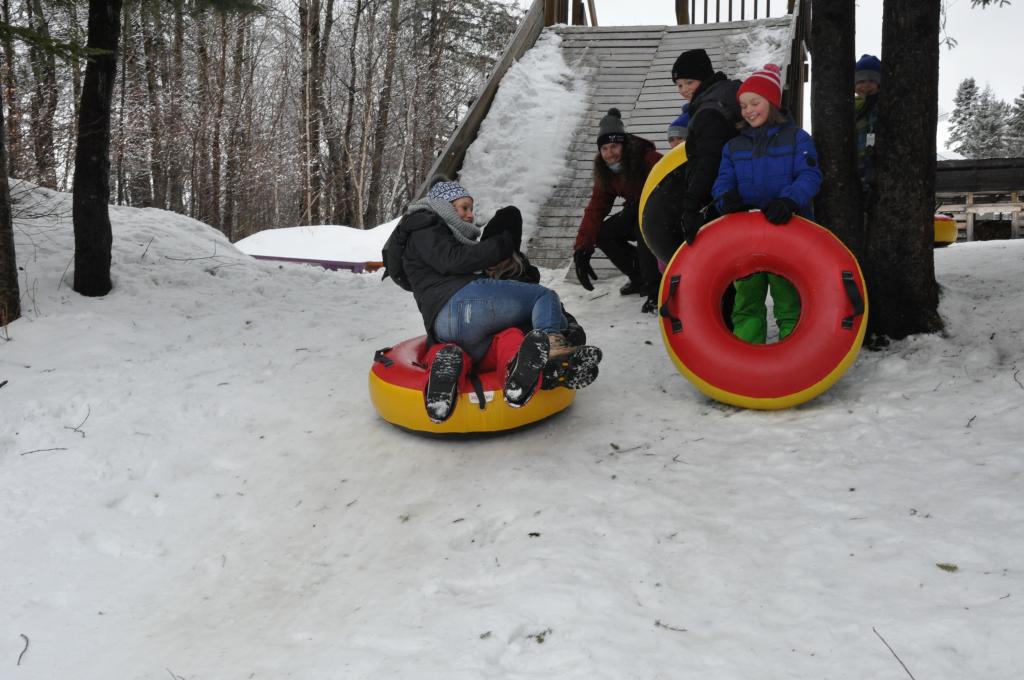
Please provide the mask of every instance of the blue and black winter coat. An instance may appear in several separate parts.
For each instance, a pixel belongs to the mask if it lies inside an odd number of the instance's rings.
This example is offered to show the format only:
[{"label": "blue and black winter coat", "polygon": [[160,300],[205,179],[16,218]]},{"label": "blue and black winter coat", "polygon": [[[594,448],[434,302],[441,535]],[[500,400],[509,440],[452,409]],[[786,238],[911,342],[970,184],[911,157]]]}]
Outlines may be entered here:
[{"label": "blue and black winter coat", "polygon": [[814,144],[810,135],[791,121],[775,125],[764,125],[758,128],[745,127],[738,136],[729,141],[724,148],[718,176],[711,191],[717,207],[721,211],[721,198],[732,189],[738,189],[743,202],[755,208],[763,208],[770,201],[777,198],[789,198],[799,206],[799,215],[813,219],[812,200],[820,189],[822,177]]}]

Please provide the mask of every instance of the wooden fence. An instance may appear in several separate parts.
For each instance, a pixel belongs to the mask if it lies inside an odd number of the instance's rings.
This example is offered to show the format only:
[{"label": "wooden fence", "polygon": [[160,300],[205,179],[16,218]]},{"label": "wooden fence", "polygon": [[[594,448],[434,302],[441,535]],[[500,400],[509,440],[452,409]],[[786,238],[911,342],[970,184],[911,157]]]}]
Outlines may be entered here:
[{"label": "wooden fence", "polygon": [[[1024,219],[1024,158],[1005,158],[1001,159],[980,159],[941,161],[937,163],[935,184],[937,212],[951,214],[957,222],[958,232],[964,241],[972,241],[979,237],[984,238],[994,232],[1002,231],[995,237],[1021,238]],[[985,228],[979,231],[976,226],[982,220],[986,221]],[[993,229],[994,223],[1003,223],[999,230]],[[984,220],[987,215],[996,216],[994,220]]]}]

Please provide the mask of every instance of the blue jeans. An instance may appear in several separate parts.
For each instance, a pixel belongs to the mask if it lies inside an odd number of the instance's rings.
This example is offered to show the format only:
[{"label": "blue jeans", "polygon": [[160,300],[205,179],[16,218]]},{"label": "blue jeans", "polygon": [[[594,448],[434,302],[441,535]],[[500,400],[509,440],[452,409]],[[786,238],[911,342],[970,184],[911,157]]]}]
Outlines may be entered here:
[{"label": "blue jeans", "polygon": [[479,361],[486,353],[494,334],[513,326],[542,330],[550,333],[562,331],[567,325],[557,293],[541,285],[509,280],[478,278],[467,284],[452,296],[438,314],[433,325],[434,337],[443,342],[453,342],[463,348],[474,361]]}]

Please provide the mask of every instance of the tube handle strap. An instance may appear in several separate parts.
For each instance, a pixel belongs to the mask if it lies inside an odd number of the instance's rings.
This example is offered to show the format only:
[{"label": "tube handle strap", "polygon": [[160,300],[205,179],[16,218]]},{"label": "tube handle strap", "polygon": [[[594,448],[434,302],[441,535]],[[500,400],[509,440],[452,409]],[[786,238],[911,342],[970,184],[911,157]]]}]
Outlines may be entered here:
[{"label": "tube handle strap", "polygon": [[374,362],[383,364],[387,368],[391,367],[395,362],[385,355],[386,353],[391,351],[393,347],[386,347],[376,351],[374,355]]},{"label": "tube handle strap", "polygon": [[680,282],[680,275],[673,275],[670,279],[669,292],[659,311],[660,316],[670,320],[673,335],[682,331],[682,323],[680,319],[672,315],[669,311],[669,304],[674,297],[678,289]]},{"label": "tube handle strap", "polygon": [[486,406],[486,401],[485,394],[482,382],[479,376],[474,372],[470,372],[467,376],[473,387],[475,393],[477,397],[480,410],[485,410]]},{"label": "tube handle strap", "polygon": [[842,271],[841,275],[842,279],[842,284],[853,308],[853,314],[842,319],[842,328],[846,330],[852,330],[855,318],[863,314],[864,310],[864,302],[856,283],[852,271]]}]

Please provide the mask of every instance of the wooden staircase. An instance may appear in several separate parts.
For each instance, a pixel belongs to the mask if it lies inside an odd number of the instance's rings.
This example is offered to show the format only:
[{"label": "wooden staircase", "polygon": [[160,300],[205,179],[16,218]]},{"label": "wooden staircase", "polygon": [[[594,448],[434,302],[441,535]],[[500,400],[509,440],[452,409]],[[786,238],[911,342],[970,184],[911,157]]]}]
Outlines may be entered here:
[{"label": "wooden staircase", "polygon": [[[685,26],[581,27],[561,25],[549,28],[561,36],[564,57],[577,71],[586,73],[588,109],[584,120],[568,144],[568,169],[539,213],[539,225],[527,248],[528,256],[536,265],[555,268],[565,266],[571,256],[578,227],[593,186],[593,161],[597,153],[596,140],[599,121],[611,106],[620,109],[627,131],[650,140],[664,153],[668,148],[666,133],[669,123],[679,115],[683,104],[670,77],[671,66],[682,51],[699,48],[707,51],[715,68],[737,78],[741,55],[751,47],[743,37],[761,26],[787,36],[786,54],[790,56],[796,17],[789,16],[751,21]],[[612,266],[598,251],[593,261],[596,270],[611,274]],[[787,72],[791,59],[787,59],[782,65],[787,82],[794,82],[793,74]]]}]

